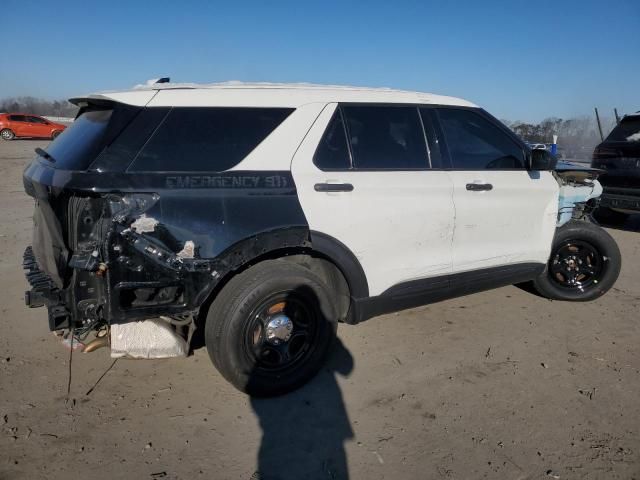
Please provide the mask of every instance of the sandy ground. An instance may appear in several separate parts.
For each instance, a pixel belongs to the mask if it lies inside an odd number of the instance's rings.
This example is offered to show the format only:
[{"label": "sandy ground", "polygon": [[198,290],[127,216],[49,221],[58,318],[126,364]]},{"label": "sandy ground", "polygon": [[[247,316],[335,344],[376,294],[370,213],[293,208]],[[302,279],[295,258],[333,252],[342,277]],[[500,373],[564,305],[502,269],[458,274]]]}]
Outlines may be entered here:
[{"label": "sandy ground", "polygon": [[640,234],[640,218],[633,218],[624,228],[610,229],[622,249],[623,267],[619,282],[609,294],[594,303],[577,304],[546,301],[513,286],[374,319],[356,327],[342,326],[338,332],[341,340],[326,369],[305,388],[280,399],[253,401],[231,388],[213,368],[203,348],[189,358],[160,361],[119,360],[91,393],[87,392],[112,363],[106,348],[91,354],[76,354],[72,363],[72,401],[65,405],[69,354],[48,331],[45,309],[27,309],[22,302],[26,284],[20,267],[22,252],[30,242],[32,201],[22,192],[21,175],[35,148],[46,141],[0,142],[0,309],[0,479],[192,479],[345,479],[368,479],[472,479],[476,478],[545,479],[640,478]]}]

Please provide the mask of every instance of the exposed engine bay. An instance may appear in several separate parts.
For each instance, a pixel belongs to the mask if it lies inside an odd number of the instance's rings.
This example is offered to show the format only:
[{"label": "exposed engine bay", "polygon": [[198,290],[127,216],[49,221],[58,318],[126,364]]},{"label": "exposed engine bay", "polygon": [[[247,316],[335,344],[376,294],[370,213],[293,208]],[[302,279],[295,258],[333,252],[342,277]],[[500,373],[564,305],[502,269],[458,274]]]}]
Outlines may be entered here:
[{"label": "exposed engine bay", "polygon": [[598,206],[598,200],[604,190],[596,178],[603,172],[600,170],[564,162],[559,162],[554,173],[560,187],[559,198],[557,227],[559,227],[565,224],[572,219],[585,219],[590,218],[591,214]]}]

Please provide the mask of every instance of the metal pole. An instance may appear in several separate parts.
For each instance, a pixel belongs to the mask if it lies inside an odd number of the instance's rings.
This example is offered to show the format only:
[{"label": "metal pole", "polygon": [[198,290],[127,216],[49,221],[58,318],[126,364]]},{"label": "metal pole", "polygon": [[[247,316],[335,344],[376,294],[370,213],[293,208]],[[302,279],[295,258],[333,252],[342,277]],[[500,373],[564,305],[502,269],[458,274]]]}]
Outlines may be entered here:
[{"label": "metal pole", "polygon": [[595,109],[595,113],[597,121],[597,123],[601,139],[601,141],[604,141],[604,138],[601,123],[597,107]]},{"label": "metal pole", "polygon": [[616,120],[616,124],[619,124],[620,123],[620,119],[619,115],[617,111],[617,108],[614,108],[614,112]]}]

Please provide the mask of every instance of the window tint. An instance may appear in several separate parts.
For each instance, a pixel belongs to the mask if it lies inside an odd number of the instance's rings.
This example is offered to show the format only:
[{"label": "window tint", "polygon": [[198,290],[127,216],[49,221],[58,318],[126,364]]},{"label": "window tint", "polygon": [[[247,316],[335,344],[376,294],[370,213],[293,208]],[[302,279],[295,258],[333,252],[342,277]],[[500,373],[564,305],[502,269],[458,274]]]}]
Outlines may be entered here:
[{"label": "window tint", "polygon": [[113,113],[113,109],[86,110],[53,142],[45,149],[57,161],[51,165],[57,168],[72,170],[84,170],[100,151],[104,147],[103,138]]},{"label": "window tint", "polygon": [[243,159],[261,142],[291,113],[293,109],[269,108],[201,108],[173,108],[169,114],[135,159],[129,170],[136,171],[223,171],[236,165]]},{"label": "window tint", "polygon": [[46,124],[46,121],[40,117],[30,116],[26,118],[28,122],[42,124]]},{"label": "window tint", "polygon": [[141,110],[140,108],[116,103],[109,106],[90,106],[82,109],[76,120],[45,149],[57,161],[50,166],[62,169],[84,171],[112,142]]},{"label": "window tint", "polygon": [[417,108],[413,107],[345,106],[343,112],[347,124],[352,155],[355,169],[401,169],[424,168],[428,167],[426,146]]},{"label": "window tint", "polygon": [[26,121],[26,120],[25,116],[21,115],[12,115],[9,117],[10,121],[22,122]]},{"label": "window tint", "polygon": [[322,169],[332,170],[333,169],[350,169],[350,160],[348,146],[344,126],[340,109],[336,109],[334,114],[315,153],[314,160],[315,165]]},{"label": "window tint", "polygon": [[502,169],[525,169],[524,154],[522,148],[498,127],[478,114],[469,110],[440,108],[438,112],[451,158],[453,168],[463,170]]}]

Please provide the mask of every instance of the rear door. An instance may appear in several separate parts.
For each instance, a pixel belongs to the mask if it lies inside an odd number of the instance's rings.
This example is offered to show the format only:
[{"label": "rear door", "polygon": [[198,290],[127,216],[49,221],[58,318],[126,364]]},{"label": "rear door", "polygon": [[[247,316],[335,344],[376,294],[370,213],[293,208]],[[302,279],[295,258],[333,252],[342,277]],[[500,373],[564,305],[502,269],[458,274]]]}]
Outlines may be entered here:
[{"label": "rear door", "polygon": [[547,263],[556,224],[559,187],[551,172],[531,172],[526,169],[525,147],[500,123],[479,109],[438,107],[435,111],[439,124],[438,135],[445,140],[447,153],[451,163],[450,170],[454,190],[455,220],[455,231],[453,245],[453,272],[461,272],[501,266],[529,263]]},{"label": "rear door", "polygon": [[359,260],[366,275],[371,296],[378,295],[393,286],[408,281],[446,274],[451,271],[454,211],[452,200],[453,186],[446,171],[432,169],[418,107],[412,106],[388,106],[355,104],[345,105],[329,104],[320,115],[293,158],[292,170],[300,201],[311,229],[331,236],[346,245]]}]

